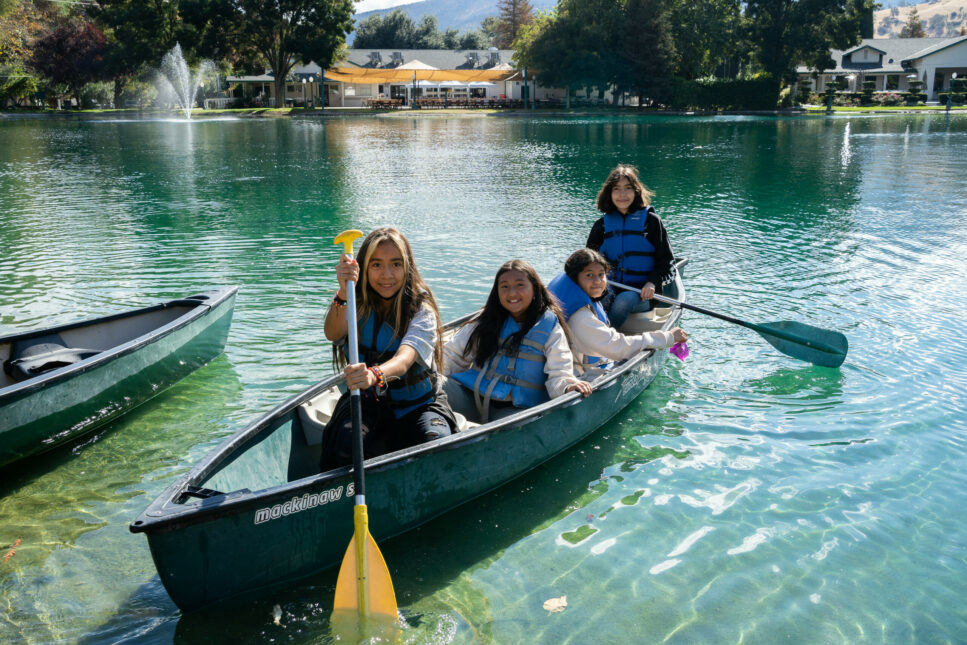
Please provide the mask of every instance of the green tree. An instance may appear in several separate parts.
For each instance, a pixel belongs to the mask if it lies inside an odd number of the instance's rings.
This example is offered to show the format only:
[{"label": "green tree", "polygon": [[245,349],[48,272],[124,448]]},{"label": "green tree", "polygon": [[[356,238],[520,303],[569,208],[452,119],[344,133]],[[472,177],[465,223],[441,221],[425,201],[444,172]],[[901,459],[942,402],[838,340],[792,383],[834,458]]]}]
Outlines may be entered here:
[{"label": "green tree", "polygon": [[833,67],[830,49],[845,49],[858,43],[859,39],[861,16],[874,0],[813,0],[806,2],[799,0],[748,0],[745,13],[748,26],[748,36],[755,60],[772,79],[777,100],[782,81],[794,80],[796,64],[804,64],[815,71]]},{"label": "green tree", "polygon": [[436,17],[432,15],[425,15],[417,25],[414,32],[414,37],[410,48],[417,49],[444,49],[444,38],[438,27],[438,22]]},{"label": "green tree", "polygon": [[555,10],[546,14],[540,14],[529,24],[525,25],[514,44],[518,66],[524,66],[535,72],[544,86],[568,88],[568,99],[572,88],[605,89],[622,80],[622,60],[615,35],[620,33],[624,5],[623,0],[560,0]]},{"label": "green tree", "polygon": [[495,30],[494,44],[501,49],[506,49],[511,47],[521,29],[532,21],[534,17],[534,12],[529,0],[497,0],[498,16],[494,26]]},{"label": "green tree", "polygon": [[676,54],[669,12],[663,0],[627,0],[622,21],[624,28],[621,33],[619,49],[622,60],[616,75],[615,83],[619,90],[630,89],[638,95],[640,110],[647,97],[658,103],[665,103],[668,99]]},{"label": "green tree", "polygon": [[669,0],[670,23],[677,54],[675,68],[676,75],[688,79],[712,75],[720,65],[738,54],[743,35],[739,0]]},{"label": "green tree", "polygon": [[101,0],[90,12],[92,17],[104,31],[108,39],[105,55],[106,70],[114,82],[114,106],[120,107],[122,89],[144,65],[157,65],[164,53],[175,45],[176,31],[180,22],[178,2],[162,0]]},{"label": "green tree", "polygon": [[498,16],[488,16],[481,22],[480,29],[487,37],[490,43],[494,44],[498,30],[499,20]]},{"label": "green tree", "polygon": [[490,39],[482,30],[470,30],[459,36],[456,48],[468,50],[475,49],[486,49],[490,47]]},{"label": "green tree", "polygon": [[916,7],[914,6],[911,11],[905,24],[901,30],[899,36],[901,38],[922,38],[927,36],[923,24]]},{"label": "green tree", "polygon": [[420,23],[415,23],[402,9],[396,9],[382,16],[375,14],[362,21],[357,27],[353,47],[361,49],[482,49],[489,46],[489,38],[479,31],[469,31],[462,34],[455,28],[449,28],[442,32],[438,29],[438,22],[435,16],[424,16]]},{"label": "green tree", "polygon": [[19,0],[0,0],[0,17],[1,17],[13,11],[19,4]]},{"label": "green tree", "polygon": [[21,66],[0,64],[0,107],[8,101],[12,101],[18,106],[22,105],[23,101],[38,91],[37,78]]},{"label": "green tree", "polygon": [[414,40],[416,26],[413,20],[402,9],[395,9],[384,15],[374,14],[359,23],[353,44],[354,48],[369,49],[409,49]]},{"label": "green tree", "polygon": [[353,0],[234,0],[218,2],[213,0],[204,6],[195,19],[202,19],[207,15],[228,16],[226,29],[231,28],[241,55],[246,58],[255,55],[257,59],[265,62],[274,76],[275,96],[282,100],[286,81],[294,65],[299,61],[306,63],[313,61],[324,69],[331,66],[337,54],[345,44],[345,37],[353,28]]}]

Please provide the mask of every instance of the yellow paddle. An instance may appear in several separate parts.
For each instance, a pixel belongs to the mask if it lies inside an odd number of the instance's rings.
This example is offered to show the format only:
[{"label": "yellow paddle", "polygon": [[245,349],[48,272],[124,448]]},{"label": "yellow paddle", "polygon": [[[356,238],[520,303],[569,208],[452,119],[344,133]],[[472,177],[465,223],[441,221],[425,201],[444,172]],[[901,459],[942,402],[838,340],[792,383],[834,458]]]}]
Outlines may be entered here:
[{"label": "yellow paddle", "polygon": [[[363,441],[361,427],[361,397],[358,388],[350,391],[351,417],[353,436],[353,465],[355,496],[354,517],[354,535],[348,546],[338,574],[333,611],[333,622],[345,622],[350,613],[363,621],[376,616],[383,622],[397,622],[397,606],[391,578],[384,560],[368,529],[368,518],[364,492]],[[350,280],[347,285],[347,310],[349,363],[358,364],[357,328],[355,294],[355,284]],[[364,234],[358,230],[348,230],[338,234],[333,244],[345,244],[345,254],[352,256],[354,240]]]}]

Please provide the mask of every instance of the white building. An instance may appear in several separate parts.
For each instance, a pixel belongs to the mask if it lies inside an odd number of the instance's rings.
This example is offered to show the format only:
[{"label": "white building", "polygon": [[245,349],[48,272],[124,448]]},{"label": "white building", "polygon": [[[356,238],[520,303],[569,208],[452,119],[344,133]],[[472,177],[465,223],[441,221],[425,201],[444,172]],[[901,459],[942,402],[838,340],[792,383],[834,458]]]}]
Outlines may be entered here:
[{"label": "white building", "polygon": [[[855,47],[844,51],[836,50],[830,51],[836,67],[820,71],[813,90],[818,93],[824,92],[831,81],[838,77],[847,81],[847,92],[859,92],[865,80],[876,80],[875,91],[907,91],[911,80],[920,80],[929,100],[937,100],[938,92],[947,90],[954,73],[961,77],[967,76],[967,35],[949,38],[920,38],[864,39]],[[812,70],[801,65],[797,70],[800,84],[812,84]]]}]

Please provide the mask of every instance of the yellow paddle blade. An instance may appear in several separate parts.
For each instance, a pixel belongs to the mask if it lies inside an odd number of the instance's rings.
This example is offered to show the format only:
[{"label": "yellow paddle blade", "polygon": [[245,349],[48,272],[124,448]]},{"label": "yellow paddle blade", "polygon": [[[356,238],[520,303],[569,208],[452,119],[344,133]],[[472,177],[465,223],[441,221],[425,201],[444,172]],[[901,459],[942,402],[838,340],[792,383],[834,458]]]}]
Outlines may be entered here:
[{"label": "yellow paddle blade", "polygon": [[368,530],[365,505],[357,505],[354,509],[356,531],[347,549],[338,574],[334,605],[334,614],[341,610],[353,610],[361,616],[381,615],[397,619],[397,605],[391,577],[382,555]]}]

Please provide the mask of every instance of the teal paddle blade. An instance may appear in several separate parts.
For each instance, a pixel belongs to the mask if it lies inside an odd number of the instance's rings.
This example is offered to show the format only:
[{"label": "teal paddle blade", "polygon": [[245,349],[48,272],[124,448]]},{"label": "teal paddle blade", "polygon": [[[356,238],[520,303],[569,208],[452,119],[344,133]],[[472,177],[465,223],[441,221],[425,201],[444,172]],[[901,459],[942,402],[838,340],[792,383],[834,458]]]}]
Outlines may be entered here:
[{"label": "teal paddle blade", "polygon": [[781,321],[761,324],[744,323],[745,326],[755,331],[780,352],[792,357],[825,367],[839,367],[845,360],[848,350],[848,340],[844,334],[793,321]]}]

